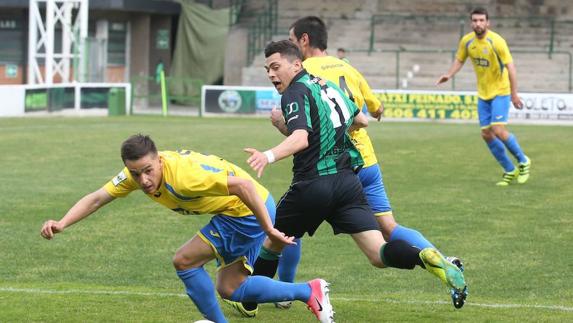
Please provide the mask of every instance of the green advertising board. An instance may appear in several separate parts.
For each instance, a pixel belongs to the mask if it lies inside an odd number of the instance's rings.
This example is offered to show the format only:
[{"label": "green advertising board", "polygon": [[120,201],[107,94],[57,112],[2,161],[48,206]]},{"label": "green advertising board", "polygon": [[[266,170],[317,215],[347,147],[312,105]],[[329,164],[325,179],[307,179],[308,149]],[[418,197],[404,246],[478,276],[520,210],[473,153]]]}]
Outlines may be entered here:
[{"label": "green advertising board", "polygon": [[207,91],[204,100],[205,112],[210,113],[223,113],[227,114],[231,113],[236,114],[255,114],[256,110],[255,97],[256,99],[256,91],[248,90],[217,89],[213,90]]}]

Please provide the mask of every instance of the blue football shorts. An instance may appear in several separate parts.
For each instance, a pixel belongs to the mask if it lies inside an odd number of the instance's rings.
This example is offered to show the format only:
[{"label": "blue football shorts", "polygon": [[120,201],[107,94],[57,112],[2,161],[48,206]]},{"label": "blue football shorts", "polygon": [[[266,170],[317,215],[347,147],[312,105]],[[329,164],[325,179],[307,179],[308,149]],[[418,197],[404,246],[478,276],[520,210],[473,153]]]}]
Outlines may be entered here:
[{"label": "blue football shorts", "polygon": [[382,174],[379,164],[375,164],[361,169],[358,174],[360,181],[362,184],[364,193],[369,204],[376,216],[392,215],[392,209],[386,193],[383,181]]},{"label": "blue football shorts", "polygon": [[481,129],[490,127],[493,124],[507,124],[508,120],[509,111],[510,105],[510,98],[509,94],[504,96],[497,96],[490,100],[486,100],[478,99],[478,115]]},{"label": "blue football shorts", "polygon": [[[252,274],[255,262],[259,254],[260,249],[266,237],[265,233],[262,229],[255,216],[251,215],[242,217],[234,217],[218,214],[212,217],[209,223],[202,228],[198,234],[206,243],[210,244],[215,252],[219,269],[232,264],[238,261],[242,261],[245,266]],[[265,204],[273,224],[275,223],[276,208],[274,198],[269,194]]]}]

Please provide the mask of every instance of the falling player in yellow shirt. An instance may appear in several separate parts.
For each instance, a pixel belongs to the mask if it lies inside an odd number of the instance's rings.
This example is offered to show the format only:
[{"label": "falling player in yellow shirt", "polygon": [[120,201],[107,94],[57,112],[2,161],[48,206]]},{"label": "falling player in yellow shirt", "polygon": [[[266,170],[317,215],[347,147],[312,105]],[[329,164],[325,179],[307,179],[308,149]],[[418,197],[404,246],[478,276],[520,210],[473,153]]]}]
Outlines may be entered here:
[{"label": "falling player in yellow shirt", "polygon": [[292,244],[294,237],[288,237],[273,227],[276,213],[275,203],[269,192],[242,169],[216,156],[202,154],[188,150],[158,152],[150,136],[134,135],[122,143],[121,154],[125,166],[121,172],[101,188],[83,197],[59,221],[47,220],[41,230],[41,235],[49,240],[69,226],[85,218],[116,198],[126,196],[132,191],[141,190],[152,200],[176,212],[184,214],[213,214],[211,220],[194,237],[179,248],[173,259],[173,264],[189,296],[206,319],[219,323],[227,322],[218,304],[213,283],[203,266],[215,258],[219,267],[216,289],[223,299],[238,301],[274,302],[288,300],[300,300],[306,303],[321,322],[330,322],[334,314],[328,296],[328,285],[323,279],[316,279],[306,283],[288,283],[276,281],[264,276],[250,276],[263,242],[267,236],[274,242]]}]

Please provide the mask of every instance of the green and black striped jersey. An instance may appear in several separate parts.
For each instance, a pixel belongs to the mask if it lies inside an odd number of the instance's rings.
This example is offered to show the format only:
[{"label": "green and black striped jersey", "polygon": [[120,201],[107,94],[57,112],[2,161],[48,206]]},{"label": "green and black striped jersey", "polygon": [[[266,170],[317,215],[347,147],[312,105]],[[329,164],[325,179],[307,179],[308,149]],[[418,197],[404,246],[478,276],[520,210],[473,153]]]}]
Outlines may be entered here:
[{"label": "green and black striped jersey", "polygon": [[298,129],[306,130],[309,134],[308,138],[309,146],[305,149],[295,154],[293,165],[294,180],[308,179],[314,177],[334,174],[346,169],[350,170],[363,165],[363,161],[358,151],[353,144],[347,132],[348,127],[352,124],[354,117],[359,113],[359,109],[344,93],[340,88],[333,83],[308,74],[306,70],[302,70],[294,78],[283,94],[281,100],[281,107],[286,123],[289,134]]}]

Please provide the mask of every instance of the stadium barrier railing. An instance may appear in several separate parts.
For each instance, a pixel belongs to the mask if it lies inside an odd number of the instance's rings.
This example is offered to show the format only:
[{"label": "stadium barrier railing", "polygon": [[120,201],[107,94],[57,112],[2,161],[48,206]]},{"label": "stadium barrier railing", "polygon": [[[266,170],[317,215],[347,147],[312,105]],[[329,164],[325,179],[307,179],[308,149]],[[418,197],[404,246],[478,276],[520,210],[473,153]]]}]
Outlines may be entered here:
[{"label": "stadium barrier railing", "polygon": [[248,64],[251,64],[255,56],[262,51],[267,42],[271,40],[273,35],[277,34],[278,6],[278,0],[267,0],[267,5],[264,11],[260,13],[256,13],[256,17],[253,23],[248,27],[247,48],[247,60]]},{"label": "stadium barrier railing", "polygon": [[[364,52],[369,54],[376,53],[393,53],[395,56],[395,88],[399,90],[400,86],[401,68],[400,66],[401,56],[407,54],[414,53],[418,53],[422,54],[427,53],[448,53],[453,61],[456,52],[455,50],[435,49],[424,49],[414,50],[416,49],[409,50],[405,49],[401,50],[381,49],[368,50],[362,49],[348,49],[349,52]],[[553,59],[553,56],[558,55],[563,55],[567,57],[568,64],[566,68],[567,74],[567,86],[568,92],[573,92],[573,54],[568,51],[554,51],[552,55],[549,59]],[[517,54],[545,54],[548,52],[541,50],[536,51],[534,50],[512,50],[512,53]],[[456,79],[455,76],[450,84],[452,90],[458,90],[456,83]]]},{"label": "stadium barrier railing", "polygon": [[[406,21],[422,21],[428,23],[425,31],[432,30],[432,23],[440,23],[450,25],[452,31],[458,30],[459,38],[471,31],[469,27],[469,19],[467,15],[459,16],[429,15],[409,15],[387,14],[379,14],[371,16],[369,44],[368,48],[370,52],[374,51],[376,44],[376,26],[386,23],[394,23]],[[493,23],[492,29],[497,31],[503,35],[510,29],[515,29],[520,30],[522,26],[526,24],[534,27],[548,30],[549,37],[543,40],[544,45],[540,46],[535,43],[530,45],[533,47],[540,47],[546,50],[549,57],[556,50],[555,45],[555,40],[556,32],[559,30],[558,25],[571,23],[571,21],[564,20],[560,21],[553,17],[533,16],[523,17],[519,16],[503,17],[497,17],[493,16],[489,18]]]},{"label": "stadium barrier railing", "polygon": [[3,104],[0,110],[0,116],[24,116],[31,113],[61,113],[65,115],[116,115],[129,113],[129,107],[131,103],[131,83],[87,83],[77,82],[75,83],[37,84],[0,85],[0,97],[3,97]]},{"label": "stadium barrier railing", "polygon": [[[522,17],[514,16],[512,17],[490,17],[494,22],[494,28],[499,27],[502,34],[509,29],[517,30],[518,27],[526,25],[544,29],[549,36],[528,44],[527,42],[513,46],[510,42],[511,53],[528,54],[547,54],[548,59],[553,59],[554,55],[565,55],[568,61],[566,69],[567,77],[567,88],[569,92],[573,91],[572,84],[572,71],[571,52],[560,48],[567,47],[569,29],[573,26],[573,21],[539,16]],[[426,49],[415,49],[402,46],[398,49],[384,48],[384,44],[375,41],[376,35],[376,26],[386,22],[396,22],[402,20],[416,20],[428,22],[437,21],[450,26],[450,30],[458,39],[470,31],[469,26],[469,19],[467,15],[461,16],[427,15],[409,15],[381,14],[371,16],[369,42],[363,47],[345,48],[350,52],[385,53],[394,53],[396,62],[395,71],[395,87],[400,89],[400,62],[403,55],[413,53],[448,53],[454,59],[456,43],[454,43],[448,48],[436,48],[431,42]],[[349,22],[363,19],[344,17],[323,17],[328,24]],[[288,26],[281,26],[275,35],[288,35]],[[281,21],[294,21],[299,17],[289,17],[281,16]],[[450,84],[452,90],[458,89],[455,79]],[[250,47],[254,51],[263,49]],[[249,56],[255,56],[256,51]]]},{"label": "stadium barrier railing", "polygon": [[[111,112],[123,111],[124,113],[129,113],[131,102],[131,83],[79,83],[61,83],[48,85],[44,84],[28,85],[21,85],[25,90],[25,94],[23,112],[53,112],[65,110],[72,110],[76,112],[85,111],[92,109],[106,109]],[[124,106],[118,106],[119,103]]]},{"label": "stadium barrier railing", "polygon": [[229,23],[230,25],[234,25],[238,20],[241,13],[242,8],[245,2],[245,0],[232,0],[230,1],[229,12]]}]

